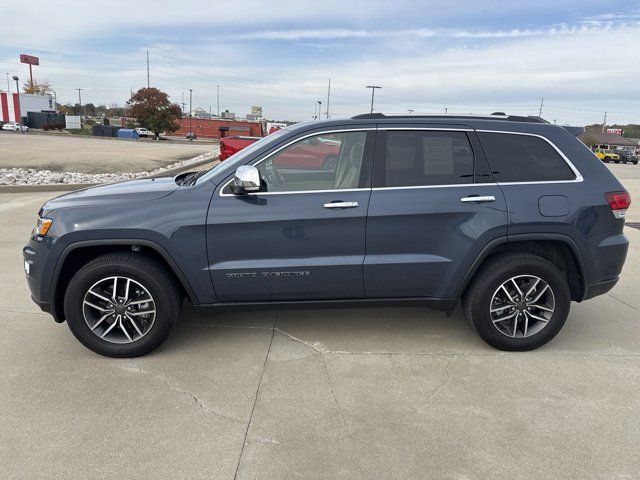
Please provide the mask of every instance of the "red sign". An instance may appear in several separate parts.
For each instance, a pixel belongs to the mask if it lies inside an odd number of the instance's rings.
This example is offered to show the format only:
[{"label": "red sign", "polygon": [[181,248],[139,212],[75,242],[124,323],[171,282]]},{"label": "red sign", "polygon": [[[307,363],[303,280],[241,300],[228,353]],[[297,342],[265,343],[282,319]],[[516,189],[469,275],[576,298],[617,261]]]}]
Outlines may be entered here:
[{"label": "red sign", "polygon": [[35,65],[39,65],[39,58],[35,56],[24,54],[20,54],[20,62],[24,64]]},{"label": "red sign", "polygon": [[605,133],[619,135],[621,136],[623,132],[623,129],[621,128],[607,128]]}]

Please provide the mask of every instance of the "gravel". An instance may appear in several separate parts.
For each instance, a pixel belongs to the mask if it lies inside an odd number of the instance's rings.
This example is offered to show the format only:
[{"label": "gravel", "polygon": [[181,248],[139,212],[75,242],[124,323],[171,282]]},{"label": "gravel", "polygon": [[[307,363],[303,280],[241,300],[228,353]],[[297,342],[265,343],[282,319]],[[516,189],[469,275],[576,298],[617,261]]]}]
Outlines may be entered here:
[{"label": "gravel", "polygon": [[134,179],[151,176],[157,176],[173,170],[185,168],[190,165],[212,159],[217,156],[219,151],[215,150],[197,156],[188,160],[183,160],[155,170],[143,172],[127,172],[92,174],[76,172],[58,172],[47,170],[43,170],[19,168],[0,168],[0,185],[42,185],[65,184],[93,184],[108,183]]}]

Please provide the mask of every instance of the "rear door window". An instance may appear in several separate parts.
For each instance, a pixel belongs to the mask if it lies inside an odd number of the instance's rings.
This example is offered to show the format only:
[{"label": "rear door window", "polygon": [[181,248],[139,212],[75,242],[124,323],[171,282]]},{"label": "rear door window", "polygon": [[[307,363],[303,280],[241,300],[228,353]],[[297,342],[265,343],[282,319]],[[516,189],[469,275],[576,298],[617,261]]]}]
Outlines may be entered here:
[{"label": "rear door window", "polygon": [[559,153],[550,143],[539,137],[529,135],[501,133],[478,132],[478,134],[492,169],[495,181],[499,183],[518,182],[565,181],[575,180],[576,175]]},{"label": "rear door window", "polygon": [[386,134],[386,145],[384,183],[386,187],[420,186],[466,184],[474,183],[474,155],[468,138],[465,132],[450,131],[399,131],[389,130]]}]

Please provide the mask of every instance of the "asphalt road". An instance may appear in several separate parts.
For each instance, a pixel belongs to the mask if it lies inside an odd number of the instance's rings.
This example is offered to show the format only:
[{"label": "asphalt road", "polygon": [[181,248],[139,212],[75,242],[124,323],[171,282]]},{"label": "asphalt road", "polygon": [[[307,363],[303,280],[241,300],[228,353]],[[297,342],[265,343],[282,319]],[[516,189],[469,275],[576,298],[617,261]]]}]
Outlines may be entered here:
[{"label": "asphalt road", "polygon": [[[21,250],[40,204],[53,194],[0,194],[0,214],[4,220],[0,243],[0,365],[0,478],[336,479],[620,479],[640,478],[640,251],[640,230],[624,229],[633,242],[621,281],[611,293],[582,304],[574,303],[567,324],[553,342],[532,353],[502,353],[488,347],[469,329],[458,310],[449,318],[438,312],[413,308],[392,308],[214,314],[202,318],[188,311],[167,342],[153,354],[135,360],[102,358],[81,347],[65,326],[56,324],[30,301],[22,270]],[[640,183],[622,180],[637,200],[629,216],[640,222]]]},{"label": "asphalt road", "polygon": [[30,168],[60,172],[107,173],[150,171],[182,160],[186,160],[212,150],[213,146],[209,144],[161,141],[129,141],[66,135],[41,135],[30,133],[23,134],[8,132],[0,132],[0,168]]}]

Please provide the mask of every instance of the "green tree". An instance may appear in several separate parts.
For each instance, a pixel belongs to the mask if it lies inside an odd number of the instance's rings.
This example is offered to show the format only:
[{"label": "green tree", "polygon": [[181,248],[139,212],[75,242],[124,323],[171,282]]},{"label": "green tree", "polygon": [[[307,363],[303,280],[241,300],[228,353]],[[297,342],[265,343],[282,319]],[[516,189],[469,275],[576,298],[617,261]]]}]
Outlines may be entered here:
[{"label": "green tree", "polygon": [[24,93],[31,94],[44,95],[52,93],[52,89],[50,84],[47,80],[43,80],[39,81],[35,80],[32,83],[31,80],[27,80],[24,84],[23,89]]},{"label": "green tree", "polygon": [[154,133],[157,139],[161,132],[172,133],[178,130],[181,126],[175,121],[181,118],[181,108],[176,104],[172,104],[169,100],[168,94],[156,88],[151,87],[138,90],[130,99],[128,115],[136,118],[141,126],[146,128]]}]

